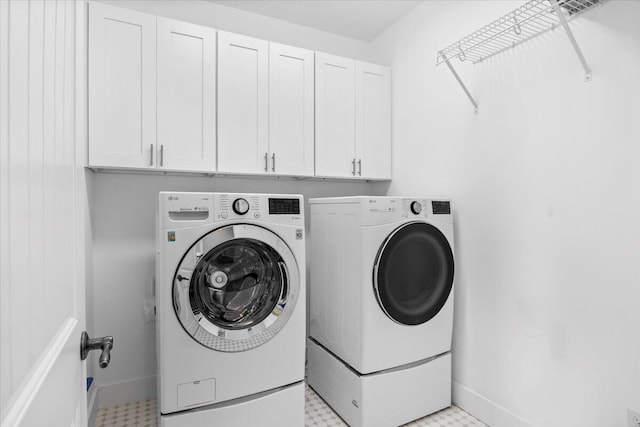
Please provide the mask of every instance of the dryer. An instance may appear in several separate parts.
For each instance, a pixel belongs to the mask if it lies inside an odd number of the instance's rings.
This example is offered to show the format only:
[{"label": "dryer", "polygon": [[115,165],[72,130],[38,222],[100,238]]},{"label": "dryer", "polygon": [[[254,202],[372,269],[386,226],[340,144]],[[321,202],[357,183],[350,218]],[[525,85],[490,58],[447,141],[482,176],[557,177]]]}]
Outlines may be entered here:
[{"label": "dryer", "polygon": [[308,383],[352,426],[399,425],[449,406],[451,398],[451,361],[450,356],[453,322],[454,271],[453,224],[449,201],[424,198],[378,197],[343,197],[310,200],[311,224],[310,328]]},{"label": "dryer", "polygon": [[304,424],[305,300],[305,253],[303,197],[296,195],[161,192],[159,197],[156,270],[158,386],[160,425],[185,427],[205,425],[243,426],[250,425],[281,426],[298,426]]}]

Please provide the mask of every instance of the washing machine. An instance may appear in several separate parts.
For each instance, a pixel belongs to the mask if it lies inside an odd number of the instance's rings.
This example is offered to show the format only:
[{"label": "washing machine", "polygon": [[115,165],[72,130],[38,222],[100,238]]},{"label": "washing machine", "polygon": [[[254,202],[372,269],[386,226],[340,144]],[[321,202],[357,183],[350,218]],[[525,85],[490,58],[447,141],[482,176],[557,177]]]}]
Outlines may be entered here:
[{"label": "washing machine", "polygon": [[308,383],[352,426],[388,426],[406,423],[449,406],[451,402],[451,347],[453,324],[454,275],[453,222],[449,200],[435,200],[422,197],[342,197],[310,200],[311,229],[310,276],[310,337],[308,341]]},{"label": "washing machine", "polygon": [[213,425],[245,427],[249,425],[298,427],[304,425],[305,307],[305,242],[303,196],[297,195],[160,192],[157,220],[156,257],[157,334],[159,425],[168,427]]}]

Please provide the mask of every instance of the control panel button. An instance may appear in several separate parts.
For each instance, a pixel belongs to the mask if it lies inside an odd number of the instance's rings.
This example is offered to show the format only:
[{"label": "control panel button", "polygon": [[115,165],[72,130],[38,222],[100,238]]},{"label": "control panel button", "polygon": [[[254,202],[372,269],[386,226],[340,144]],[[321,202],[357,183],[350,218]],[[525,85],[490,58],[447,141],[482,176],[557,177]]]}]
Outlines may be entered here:
[{"label": "control panel button", "polygon": [[255,212],[254,215],[254,217],[257,218],[255,219],[260,218],[260,214],[259,212]]},{"label": "control panel button", "polygon": [[234,201],[232,206],[235,213],[239,215],[243,215],[247,213],[249,209],[249,204],[246,199],[241,198],[239,198]]},{"label": "control panel button", "polygon": [[422,209],[422,206],[420,202],[415,201],[411,203],[410,208],[412,212],[412,213],[417,215],[421,213]]},{"label": "control panel button", "polygon": [[221,214],[221,218],[223,219],[227,219],[228,217],[228,213],[226,212],[222,212]]}]

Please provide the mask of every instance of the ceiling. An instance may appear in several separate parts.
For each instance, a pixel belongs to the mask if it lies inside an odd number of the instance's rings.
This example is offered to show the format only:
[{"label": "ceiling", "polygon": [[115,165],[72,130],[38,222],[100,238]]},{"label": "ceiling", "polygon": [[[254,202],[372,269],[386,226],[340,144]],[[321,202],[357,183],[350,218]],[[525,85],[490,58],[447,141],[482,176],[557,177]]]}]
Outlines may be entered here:
[{"label": "ceiling", "polygon": [[219,4],[255,13],[349,37],[369,42],[418,5],[422,0],[209,0]]}]

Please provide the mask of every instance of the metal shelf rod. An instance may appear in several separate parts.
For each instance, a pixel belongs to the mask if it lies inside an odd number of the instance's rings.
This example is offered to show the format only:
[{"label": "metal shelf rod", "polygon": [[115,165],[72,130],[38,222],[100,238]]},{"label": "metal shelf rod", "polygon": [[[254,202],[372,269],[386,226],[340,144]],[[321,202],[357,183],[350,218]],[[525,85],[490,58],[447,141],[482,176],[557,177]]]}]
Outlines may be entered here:
[{"label": "metal shelf rod", "polygon": [[448,59],[442,52],[441,54],[449,69],[452,73],[462,88],[469,99],[473,105],[476,113],[478,112],[478,105],[477,103],[469,91]]},{"label": "metal shelf rod", "polygon": [[564,29],[569,39],[572,44],[581,63],[585,71],[585,81],[587,82],[591,81],[592,77],[592,72],[571,30],[568,25],[567,21],[561,11],[557,0],[550,0],[556,14],[559,18],[560,22]]}]

